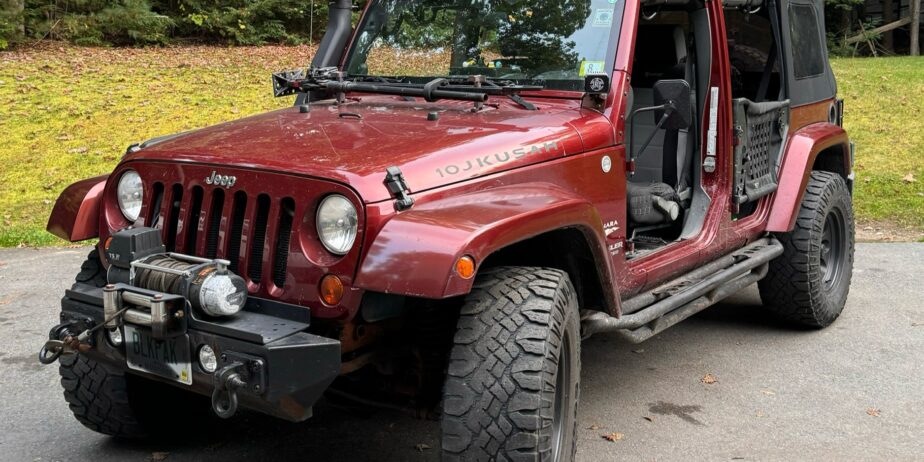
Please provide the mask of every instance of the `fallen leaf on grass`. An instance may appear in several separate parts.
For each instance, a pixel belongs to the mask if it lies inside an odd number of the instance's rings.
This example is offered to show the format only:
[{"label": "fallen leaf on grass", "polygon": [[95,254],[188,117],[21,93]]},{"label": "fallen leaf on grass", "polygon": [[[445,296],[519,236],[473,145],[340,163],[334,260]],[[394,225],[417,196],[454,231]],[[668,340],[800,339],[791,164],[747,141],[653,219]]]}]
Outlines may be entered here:
[{"label": "fallen leaf on grass", "polygon": [[169,452],[152,452],[151,457],[152,461],[161,461],[165,460],[169,456]]},{"label": "fallen leaf on grass", "polygon": [[912,173],[909,173],[903,177],[902,180],[905,183],[914,183],[917,181]]},{"label": "fallen leaf on grass", "polygon": [[875,417],[879,417],[881,412],[879,409],[873,408],[867,408],[866,413],[871,416]]},{"label": "fallen leaf on grass", "polygon": [[702,383],[710,385],[715,383],[718,381],[716,377],[714,375],[710,374],[707,373],[701,380]]},{"label": "fallen leaf on grass", "polygon": [[421,443],[416,445],[415,444],[415,449],[420,452],[431,449],[431,447],[430,446],[426,444]]},{"label": "fallen leaf on grass", "polygon": [[624,437],[623,433],[611,432],[613,433],[609,433],[601,435],[602,438],[611,442],[621,441]]}]

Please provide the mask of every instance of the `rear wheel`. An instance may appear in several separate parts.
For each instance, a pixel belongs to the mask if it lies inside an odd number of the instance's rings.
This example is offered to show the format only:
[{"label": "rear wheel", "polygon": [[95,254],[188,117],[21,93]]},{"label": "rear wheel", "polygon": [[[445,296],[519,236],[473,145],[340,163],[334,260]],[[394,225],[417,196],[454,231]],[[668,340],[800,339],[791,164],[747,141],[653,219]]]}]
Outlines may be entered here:
[{"label": "rear wheel", "polygon": [[768,276],[759,283],[760,295],[766,307],[790,322],[808,327],[821,328],[830,325],[839,315],[845,306],[852,276],[854,253],[854,220],[851,196],[846,184],[838,174],[824,171],[813,171],[793,231],[777,236],[784,247],[784,253],[771,262]]},{"label": "rear wheel", "polygon": [[[125,438],[140,438],[167,432],[177,434],[178,425],[193,424],[197,419],[208,418],[208,401],[204,397],[142,377],[128,374],[118,368],[112,367],[81,354],[60,357],[59,372],[65,399],[77,420],[90,429],[103,434]],[[93,250],[83,264],[76,281],[101,287],[106,284],[106,277],[97,252]]]},{"label": "rear wheel", "polygon": [[574,289],[566,273],[554,269],[509,267],[490,269],[481,274],[461,310],[444,391],[442,422],[442,454],[444,460],[486,461],[492,460],[573,461],[576,447],[576,416],[579,393],[580,359],[580,340],[578,310]]}]

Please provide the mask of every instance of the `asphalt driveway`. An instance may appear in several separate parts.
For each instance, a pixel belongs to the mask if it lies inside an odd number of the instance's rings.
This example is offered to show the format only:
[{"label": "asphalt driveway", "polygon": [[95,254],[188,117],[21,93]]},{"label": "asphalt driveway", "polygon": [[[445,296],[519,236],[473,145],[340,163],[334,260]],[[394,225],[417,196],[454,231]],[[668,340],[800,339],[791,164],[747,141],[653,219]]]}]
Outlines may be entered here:
[{"label": "asphalt driveway", "polygon": [[[582,461],[616,460],[643,461],[696,460],[924,460],[924,244],[859,244],[851,294],[844,315],[825,331],[797,331],[784,326],[759,310],[757,293],[753,287],[640,345],[629,345],[606,335],[597,336],[584,344],[578,458]],[[86,429],[73,419],[61,395],[56,368],[39,366],[35,354],[57,318],[58,300],[86,255],[87,249],[0,249],[0,461],[112,461],[297,460],[402,461],[437,460],[438,424],[386,411],[365,412],[321,402],[312,421],[294,425],[248,413],[220,425],[209,424],[198,433],[168,440],[127,443],[103,437]],[[608,441],[600,435],[617,433],[618,441]]]}]

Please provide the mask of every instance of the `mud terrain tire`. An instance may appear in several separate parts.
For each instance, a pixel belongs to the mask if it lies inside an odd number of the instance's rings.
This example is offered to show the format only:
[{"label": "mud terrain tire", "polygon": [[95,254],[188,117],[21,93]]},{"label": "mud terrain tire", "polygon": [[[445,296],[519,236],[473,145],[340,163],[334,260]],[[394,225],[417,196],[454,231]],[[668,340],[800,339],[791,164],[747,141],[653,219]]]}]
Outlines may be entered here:
[{"label": "mud terrain tire", "polygon": [[502,267],[485,270],[477,279],[461,310],[450,358],[444,391],[442,421],[442,456],[444,461],[460,460],[471,461],[572,461],[576,450],[576,416],[579,393],[580,359],[579,313],[574,288],[566,273],[555,269],[515,267]]},{"label": "mud terrain tire", "polygon": [[854,256],[854,219],[851,195],[842,177],[835,173],[823,171],[813,171],[810,178],[794,228],[791,232],[776,235],[784,247],[784,253],[770,262],[769,275],[758,283],[762,301],[767,308],[791,323],[812,328],[822,328],[831,324],[839,315],[845,306],[852,276]]},{"label": "mud terrain tire", "polygon": [[[176,433],[177,425],[194,421],[193,417],[207,417],[208,401],[191,393],[140,377],[129,375],[120,370],[98,362],[81,354],[60,357],[59,370],[64,396],[74,416],[86,427],[99,433],[122,438],[141,438],[157,434],[159,429]],[[106,284],[106,276],[95,248],[88,256],[75,281],[102,287]]]}]

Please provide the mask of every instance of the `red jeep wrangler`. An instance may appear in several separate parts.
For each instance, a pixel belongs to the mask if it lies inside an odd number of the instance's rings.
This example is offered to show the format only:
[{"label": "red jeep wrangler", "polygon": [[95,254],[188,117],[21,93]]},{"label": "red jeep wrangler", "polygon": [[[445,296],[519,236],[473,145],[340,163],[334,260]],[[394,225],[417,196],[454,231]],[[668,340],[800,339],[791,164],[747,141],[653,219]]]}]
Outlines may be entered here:
[{"label": "red jeep wrangler", "polygon": [[97,432],[129,438],[176,427],[175,416],[210,407],[195,400],[210,395],[212,411],[224,418],[245,407],[296,422],[309,418],[319,397],[406,408],[441,419],[443,457],[453,460],[572,460],[575,453],[581,339],[604,331],[638,343],[757,281],[766,308],[797,324],[818,328],[832,324],[844,307],[852,275],[854,227],[851,199],[853,148],[841,124],[843,109],[827,59],[821,0],[552,0],[543,2],[447,0],[371,0],[353,29],[350,0],[332,0],[329,28],[309,69],[273,74],[276,96],[297,94],[294,107],[131,146],[112,174],[78,182],[63,191],[47,229],[68,241],[100,239],[62,301],[61,318],[39,356],[47,364],[59,358],[64,394],[78,420]]}]

